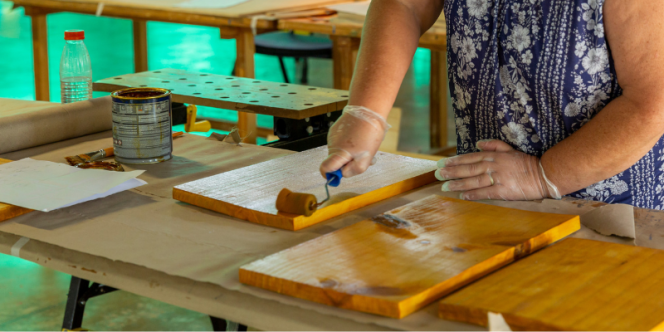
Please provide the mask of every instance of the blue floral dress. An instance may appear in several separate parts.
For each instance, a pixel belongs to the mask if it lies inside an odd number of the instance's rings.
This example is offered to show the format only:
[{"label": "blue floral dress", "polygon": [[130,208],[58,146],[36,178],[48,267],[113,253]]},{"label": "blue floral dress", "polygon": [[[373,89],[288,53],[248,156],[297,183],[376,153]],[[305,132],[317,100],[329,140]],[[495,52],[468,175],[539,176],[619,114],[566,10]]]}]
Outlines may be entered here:
[{"label": "blue floral dress", "polygon": [[[605,38],[602,11],[604,0],[446,0],[444,11],[447,23],[449,85],[454,108],[458,150],[459,154],[475,152],[475,143],[482,139],[499,139],[528,154],[540,156],[547,150],[576,131],[595,116],[613,99],[621,95],[609,46]],[[646,208],[663,209],[664,203],[664,140],[660,139],[650,152],[630,168],[617,175],[571,194],[575,197],[611,203],[624,203]]]}]

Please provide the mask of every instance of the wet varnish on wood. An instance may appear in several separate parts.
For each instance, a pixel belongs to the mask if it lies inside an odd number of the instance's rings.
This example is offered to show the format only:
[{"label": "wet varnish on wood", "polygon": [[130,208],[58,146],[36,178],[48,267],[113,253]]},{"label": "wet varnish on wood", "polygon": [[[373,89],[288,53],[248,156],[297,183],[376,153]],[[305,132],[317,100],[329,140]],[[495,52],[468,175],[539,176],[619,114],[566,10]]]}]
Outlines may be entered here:
[{"label": "wet varnish on wood", "polygon": [[660,330],[664,329],[664,251],[654,249],[590,240],[569,238],[502,269],[445,298],[440,304],[440,315],[443,319],[460,321],[487,326],[487,312],[501,313],[512,330]]},{"label": "wet varnish on wood", "polygon": [[380,152],[376,155],[377,163],[362,174],[351,178],[343,178],[339,187],[330,189],[331,199],[309,217],[295,215],[278,212],[276,208],[276,197],[284,187],[294,192],[314,194],[320,202],[326,197],[324,187],[325,181],[319,173],[319,165],[327,155],[327,147],[320,147],[191,182],[176,186],[173,191],[174,199],[245,220],[282,229],[297,230],[329,219],[436,181],[433,171],[437,168],[435,161],[412,158]]},{"label": "wet varnish on wood", "polygon": [[[33,211],[33,210],[25,208],[12,205],[6,204],[0,202],[0,222],[2,222],[10,219]],[[10,160],[0,158],[0,164],[4,164],[12,161]]]},{"label": "wet varnish on wood", "polygon": [[521,257],[529,254],[578,230],[580,226],[578,216],[532,212],[506,208],[438,196],[431,196],[312,240],[244,266],[240,270],[240,282],[292,296],[333,306],[398,318],[404,317],[443,296]]}]

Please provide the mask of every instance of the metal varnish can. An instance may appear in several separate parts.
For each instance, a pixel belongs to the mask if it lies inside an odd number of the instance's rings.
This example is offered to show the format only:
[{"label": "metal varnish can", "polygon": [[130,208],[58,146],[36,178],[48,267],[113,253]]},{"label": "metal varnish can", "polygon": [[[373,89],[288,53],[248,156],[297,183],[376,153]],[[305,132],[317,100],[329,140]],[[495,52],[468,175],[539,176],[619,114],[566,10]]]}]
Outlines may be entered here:
[{"label": "metal varnish can", "polygon": [[172,147],[171,94],[169,90],[158,88],[129,88],[116,91],[112,93],[112,112],[114,153],[117,162],[129,164],[152,164],[161,162],[171,159]]}]

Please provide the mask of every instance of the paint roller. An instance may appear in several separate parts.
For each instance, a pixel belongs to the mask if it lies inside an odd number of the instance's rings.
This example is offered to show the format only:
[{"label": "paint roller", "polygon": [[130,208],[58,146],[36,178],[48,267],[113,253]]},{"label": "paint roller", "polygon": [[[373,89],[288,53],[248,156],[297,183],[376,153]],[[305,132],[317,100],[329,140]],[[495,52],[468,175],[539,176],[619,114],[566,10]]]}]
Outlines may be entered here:
[{"label": "paint roller", "polygon": [[293,192],[286,188],[283,188],[277,196],[276,205],[277,210],[280,212],[297,215],[311,216],[317,209],[319,207],[330,199],[329,186],[338,187],[343,176],[341,170],[336,170],[338,171],[326,173],[326,181],[325,188],[327,196],[323,201],[317,203],[317,199],[313,194]]}]

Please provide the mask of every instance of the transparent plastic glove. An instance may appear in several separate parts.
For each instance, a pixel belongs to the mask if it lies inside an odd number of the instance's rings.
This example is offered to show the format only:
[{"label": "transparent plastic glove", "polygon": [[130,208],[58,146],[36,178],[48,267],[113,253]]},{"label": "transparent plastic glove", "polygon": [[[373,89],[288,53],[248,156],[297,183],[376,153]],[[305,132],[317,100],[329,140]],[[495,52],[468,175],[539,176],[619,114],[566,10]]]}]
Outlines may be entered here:
[{"label": "transparent plastic glove", "polygon": [[561,199],[557,187],[547,179],[540,162],[539,158],[513,149],[510,145],[499,140],[483,140],[476,143],[481,152],[467,154],[440,160],[438,164],[440,168],[435,174],[440,181],[449,180],[442,185],[442,191],[462,191],[459,198],[467,200],[496,199],[509,200],[530,200],[546,198],[552,198]]},{"label": "transparent plastic glove", "polygon": [[375,162],[374,157],[390,126],[381,115],[365,107],[348,105],[344,109],[342,115],[328,131],[328,156],[321,164],[320,171],[323,176],[328,172],[332,172],[341,169],[344,177],[351,177],[365,172],[367,168]]}]

